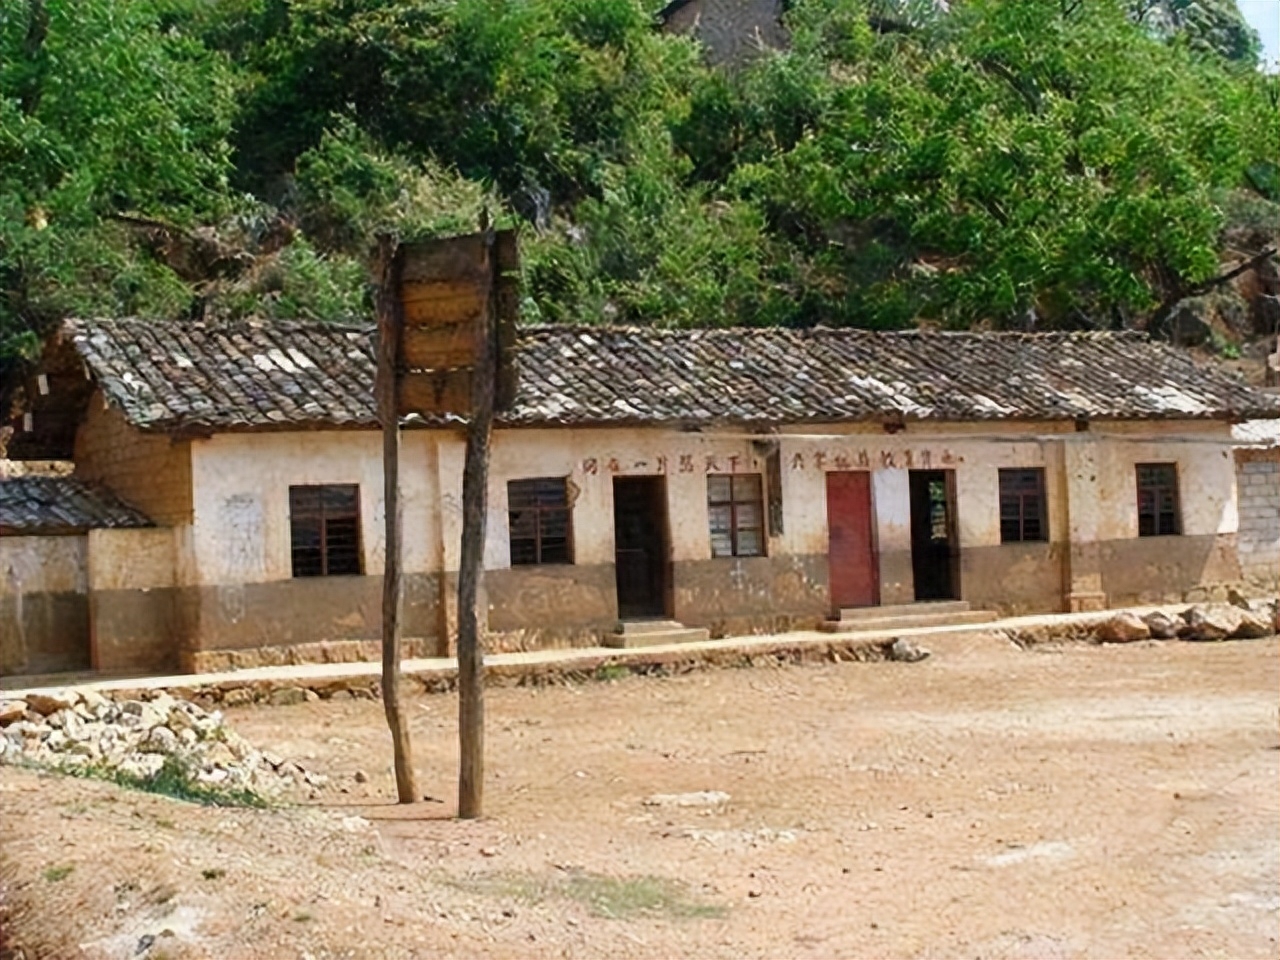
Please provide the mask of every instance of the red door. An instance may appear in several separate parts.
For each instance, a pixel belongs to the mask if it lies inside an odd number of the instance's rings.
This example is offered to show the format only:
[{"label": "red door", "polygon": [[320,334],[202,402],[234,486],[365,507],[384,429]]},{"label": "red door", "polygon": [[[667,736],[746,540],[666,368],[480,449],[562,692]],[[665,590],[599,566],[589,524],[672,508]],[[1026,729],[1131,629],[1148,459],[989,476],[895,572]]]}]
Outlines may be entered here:
[{"label": "red door", "polygon": [[871,497],[870,472],[830,472],[826,473],[829,540],[829,573],[833,608],[872,606],[878,604],[878,566],[874,543]]}]

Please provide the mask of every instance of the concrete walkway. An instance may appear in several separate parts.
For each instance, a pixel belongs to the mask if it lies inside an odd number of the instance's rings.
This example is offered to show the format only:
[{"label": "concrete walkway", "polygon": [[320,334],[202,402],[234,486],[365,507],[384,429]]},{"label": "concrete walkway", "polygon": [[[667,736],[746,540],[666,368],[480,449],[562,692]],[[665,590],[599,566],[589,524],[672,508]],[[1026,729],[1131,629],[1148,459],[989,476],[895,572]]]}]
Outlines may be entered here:
[{"label": "concrete walkway", "polygon": [[[774,659],[796,662],[824,660],[881,660],[894,638],[907,638],[930,649],[936,655],[958,652],[975,643],[1008,643],[1012,634],[1042,635],[1041,643],[1059,634],[1065,639],[1079,636],[1116,611],[1086,613],[1041,615],[999,619],[984,623],[833,634],[814,631],[748,636],[624,649],[600,647],[568,648],[485,655],[486,679],[507,684],[588,675],[610,665],[643,673],[657,668],[696,669],[702,666],[743,664]],[[375,690],[381,678],[381,664],[376,662],[283,665],[204,674],[107,678],[88,673],[0,679],[0,694],[9,697],[74,687],[88,688],[120,697],[161,690],[187,696],[207,694],[218,700],[228,691],[247,687],[255,694],[250,699],[265,699],[277,689],[298,688],[324,694],[340,689]],[[402,661],[402,677],[432,692],[451,688],[458,667],[454,658],[419,658]],[[1157,608],[1132,608],[1140,613]]]}]

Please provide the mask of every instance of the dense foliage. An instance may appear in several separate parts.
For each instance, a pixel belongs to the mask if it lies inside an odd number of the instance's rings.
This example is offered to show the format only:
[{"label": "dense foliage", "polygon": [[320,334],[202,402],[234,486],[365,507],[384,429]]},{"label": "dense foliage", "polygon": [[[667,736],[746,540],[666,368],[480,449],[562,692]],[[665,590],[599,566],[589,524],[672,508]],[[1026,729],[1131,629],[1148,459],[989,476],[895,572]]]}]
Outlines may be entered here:
[{"label": "dense foliage", "polygon": [[1256,71],[1257,41],[1229,0],[795,0],[786,15],[792,45],[733,71],[707,67],[695,43],[656,31],[648,0],[0,0],[0,358],[29,354],[48,325],[67,313],[350,318],[368,310],[364,260],[378,231],[420,236],[469,230],[485,207],[522,228],[529,319],[691,325],[820,323],[896,327],[924,320],[949,325],[1140,325],[1153,309],[1215,274],[1233,217],[1264,224],[1280,211],[1278,82]]}]

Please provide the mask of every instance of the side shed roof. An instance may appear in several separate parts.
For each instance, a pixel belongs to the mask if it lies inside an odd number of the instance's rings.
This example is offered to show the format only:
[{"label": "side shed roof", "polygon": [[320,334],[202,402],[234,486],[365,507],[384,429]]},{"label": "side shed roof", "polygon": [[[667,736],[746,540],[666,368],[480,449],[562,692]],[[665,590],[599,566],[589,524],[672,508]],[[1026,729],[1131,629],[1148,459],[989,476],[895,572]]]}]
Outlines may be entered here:
[{"label": "side shed roof", "polygon": [[88,484],[74,477],[46,477],[30,476],[0,480],[0,535],[35,535],[80,533],[95,528],[131,528],[152,526],[152,521],[139,511],[127,505],[105,488]]}]

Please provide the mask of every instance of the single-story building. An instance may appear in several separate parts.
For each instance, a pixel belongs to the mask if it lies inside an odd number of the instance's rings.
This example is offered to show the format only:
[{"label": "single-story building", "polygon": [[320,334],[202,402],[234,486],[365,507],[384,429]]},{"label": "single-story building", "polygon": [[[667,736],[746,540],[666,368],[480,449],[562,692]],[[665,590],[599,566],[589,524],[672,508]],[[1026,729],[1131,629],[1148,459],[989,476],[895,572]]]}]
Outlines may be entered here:
[{"label": "single-story building", "polygon": [[[996,612],[1046,612],[1224,596],[1229,589],[1275,589],[1242,571],[1238,540],[1241,523],[1233,424],[1280,418],[1280,400],[1178,350],[1128,333],[1008,334],[765,329],[677,331],[600,327],[529,327],[518,335],[516,396],[493,432],[485,561],[489,650],[595,644],[631,618],[662,618],[721,635],[812,627],[845,608],[954,599]],[[373,328],[290,323],[213,326],[138,320],[70,320],[50,339],[8,449],[12,459],[73,459],[76,480],[127,503],[137,523],[85,534],[89,622],[82,646],[97,670],[187,670],[305,659],[349,659],[376,656],[383,566],[382,444],[375,415]],[[409,417],[402,442],[406,647],[409,654],[447,653],[455,630],[464,432],[460,424]],[[29,653],[44,645],[26,585],[5,600],[3,630],[22,629]],[[0,556],[0,580],[12,594],[10,570],[47,535],[20,531]]]}]

